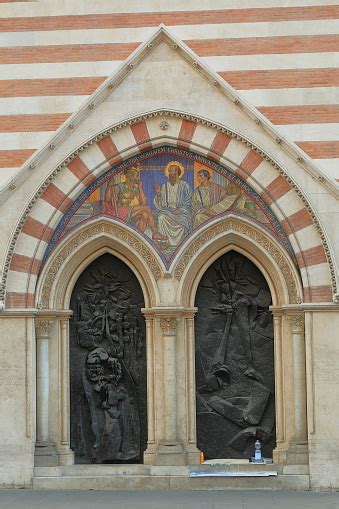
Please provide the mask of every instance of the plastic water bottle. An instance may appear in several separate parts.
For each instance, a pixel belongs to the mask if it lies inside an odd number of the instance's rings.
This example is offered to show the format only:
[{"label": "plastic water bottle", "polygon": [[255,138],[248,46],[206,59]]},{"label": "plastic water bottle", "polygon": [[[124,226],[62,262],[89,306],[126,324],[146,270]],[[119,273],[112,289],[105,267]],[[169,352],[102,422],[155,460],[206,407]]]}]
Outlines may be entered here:
[{"label": "plastic water bottle", "polygon": [[259,440],[256,440],[255,445],[255,460],[261,460],[262,456],[261,455],[261,444]]}]

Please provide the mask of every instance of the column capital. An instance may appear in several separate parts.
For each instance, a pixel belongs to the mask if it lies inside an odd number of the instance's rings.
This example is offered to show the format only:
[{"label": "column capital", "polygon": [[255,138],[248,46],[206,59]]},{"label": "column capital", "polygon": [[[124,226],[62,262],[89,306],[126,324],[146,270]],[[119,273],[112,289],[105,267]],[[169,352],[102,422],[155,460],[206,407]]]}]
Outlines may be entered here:
[{"label": "column capital", "polygon": [[291,328],[292,332],[304,332],[305,318],[303,313],[299,313],[301,314],[296,314],[288,315],[287,318]]},{"label": "column capital", "polygon": [[283,316],[284,312],[283,308],[280,306],[276,306],[272,305],[268,307],[270,308],[269,309],[272,314],[273,318],[280,318]]},{"label": "column capital", "polygon": [[35,328],[37,337],[44,337],[48,336],[49,331],[54,322],[54,320],[50,318],[36,318],[35,321]]},{"label": "column capital", "polygon": [[175,317],[171,316],[162,316],[164,317],[160,317],[160,326],[163,332],[163,334],[167,334],[174,335],[176,331],[177,324],[177,320]]}]

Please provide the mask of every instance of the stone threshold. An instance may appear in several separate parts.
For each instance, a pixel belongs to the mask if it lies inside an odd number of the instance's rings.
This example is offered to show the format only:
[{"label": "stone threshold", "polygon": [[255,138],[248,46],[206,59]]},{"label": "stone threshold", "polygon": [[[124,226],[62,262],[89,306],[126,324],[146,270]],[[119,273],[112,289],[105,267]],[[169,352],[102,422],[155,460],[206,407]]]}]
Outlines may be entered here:
[{"label": "stone threshold", "polygon": [[[213,465],[167,466],[135,465],[82,465],[47,467],[35,467],[34,471],[33,484],[33,489],[60,490],[135,490],[209,490],[245,489],[262,490],[309,490],[308,466],[294,465],[291,471],[287,465],[254,465],[241,463],[228,465]],[[204,476],[191,476],[192,472],[208,473]],[[277,475],[273,476],[266,476],[274,470]],[[224,472],[223,476],[212,475],[218,472]]]}]

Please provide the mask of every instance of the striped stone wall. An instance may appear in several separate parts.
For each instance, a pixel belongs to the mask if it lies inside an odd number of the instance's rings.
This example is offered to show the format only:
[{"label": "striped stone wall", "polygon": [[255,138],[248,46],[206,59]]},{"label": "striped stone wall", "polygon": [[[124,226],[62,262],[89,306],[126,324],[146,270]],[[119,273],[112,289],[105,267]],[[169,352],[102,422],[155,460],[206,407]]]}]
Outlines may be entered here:
[{"label": "striped stone wall", "polygon": [[[31,307],[35,305],[35,290],[41,263],[49,241],[54,231],[67,209],[81,192],[112,165],[122,161],[121,153],[125,155],[127,147],[130,154],[137,154],[159,145],[159,137],[164,134],[160,126],[159,116],[136,121],[117,129],[112,133],[103,133],[102,137],[83,150],[71,157],[68,163],[44,189],[38,196],[25,218],[22,227],[16,234],[17,240],[8,259],[8,275],[6,283],[6,308],[24,307]],[[311,212],[294,187],[282,176],[274,165],[262,154],[237,137],[205,124],[177,116],[168,118],[173,133],[177,133],[176,146],[194,151],[199,147],[199,153],[221,163],[232,161],[237,168],[235,172],[259,193],[275,214],[287,234],[295,253],[304,288],[303,301],[308,302],[327,302],[332,300],[332,290],[328,259],[319,229]]]},{"label": "striped stone wall", "polygon": [[[13,177],[28,158],[49,139],[65,120],[81,106],[86,99],[140,43],[149,37],[160,23],[167,25],[173,34],[182,40],[212,68],[275,125],[283,137],[295,142],[318,164],[320,169],[334,182],[339,181],[338,163],[339,159],[339,5],[332,0],[243,0],[235,10],[233,0],[174,0],[170,2],[149,0],[139,1],[102,0],[98,2],[60,0],[56,2],[0,2],[0,186]],[[250,157],[244,168],[256,163]],[[140,132],[135,135],[141,137],[145,134]],[[225,142],[215,139],[216,144]]]}]

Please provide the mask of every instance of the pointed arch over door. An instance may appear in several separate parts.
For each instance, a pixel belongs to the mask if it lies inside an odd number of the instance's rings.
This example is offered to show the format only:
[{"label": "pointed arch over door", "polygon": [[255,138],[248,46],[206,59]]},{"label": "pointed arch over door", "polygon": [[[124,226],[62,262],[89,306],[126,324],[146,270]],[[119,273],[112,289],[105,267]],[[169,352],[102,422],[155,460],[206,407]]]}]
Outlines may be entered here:
[{"label": "pointed arch over door", "polygon": [[204,452],[205,459],[220,458],[239,458],[246,459],[252,455],[254,442],[257,438],[262,442],[264,456],[272,457],[275,446],[275,403],[273,318],[269,309],[272,299],[268,284],[259,269],[247,258],[238,252],[230,251],[213,262],[206,271],[199,283],[195,303],[198,310],[195,322],[197,437],[197,447]]},{"label": "pointed arch over door", "polygon": [[145,320],[140,310],[144,307],[144,298],[140,284],[130,268],[122,261],[107,252],[95,260],[85,269],[78,279],[73,290],[70,305],[73,315],[70,321],[70,363],[71,447],[74,452],[76,463],[143,463],[143,454],[147,445],[147,395],[146,340]]},{"label": "pointed arch over door", "polygon": [[[327,241],[316,215],[302,192],[287,172],[280,166],[265,152],[246,138],[226,127],[196,116],[173,111],[161,110],[150,112],[113,126],[84,143],[52,171],[36,192],[24,212],[13,233],[6,256],[0,289],[0,300],[6,298],[6,308],[32,307],[36,303],[35,287],[46,253],[47,246],[60,223],[68,221],[66,215],[73,207],[77,208],[77,201],[84,191],[92,186],[94,191],[97,182],[114,169],[123,169],[121,165],[135,163],[134,159],[144,155],[151,148],[158,150],[165,145],[176,149],[193,151],[200,157],[207,158],[212,165],[217,164],[227,169],[237,178],[249,185],[264,201],[276,217],[292,246],[303,281],[303,298],[304,302],[331,301],[336,288],[335,268]],[[137,129],[148,135],[142,139],[134,136]],[[163,130],[164,122],[170,126],[170,131]],[[120,150],[115,149],[118,139]]]}]

